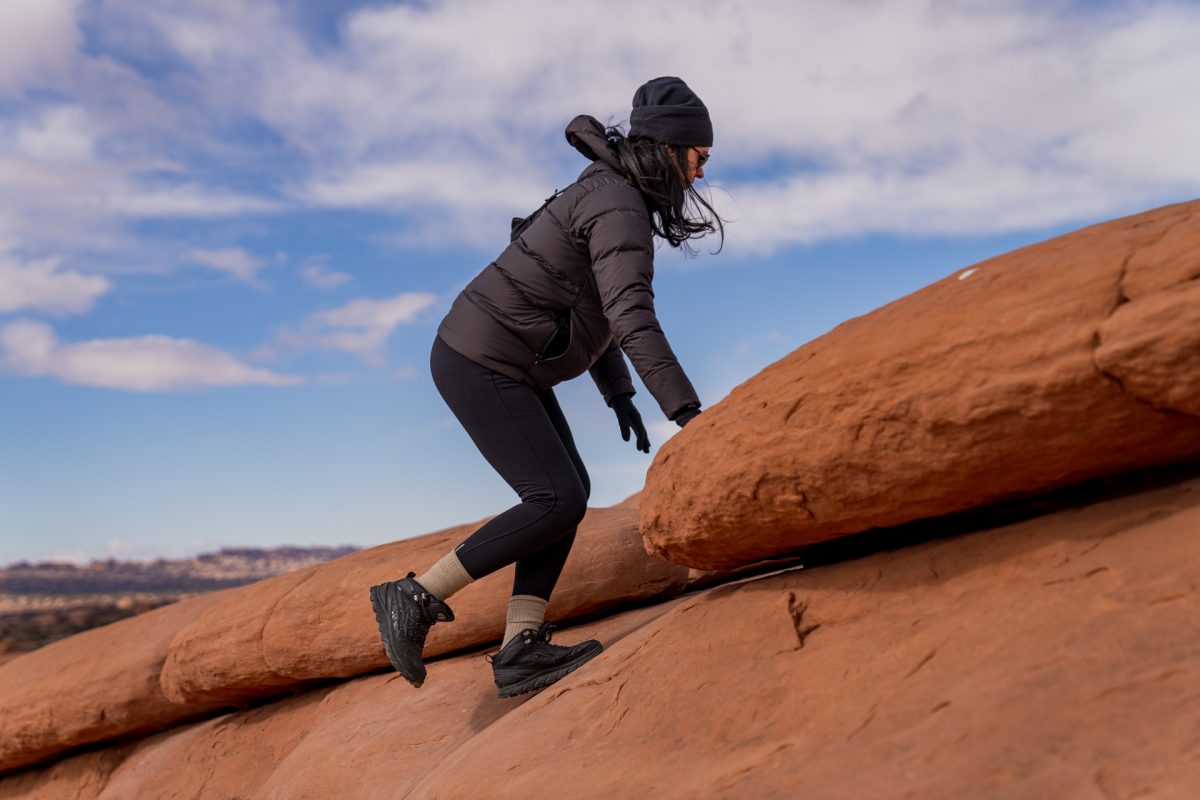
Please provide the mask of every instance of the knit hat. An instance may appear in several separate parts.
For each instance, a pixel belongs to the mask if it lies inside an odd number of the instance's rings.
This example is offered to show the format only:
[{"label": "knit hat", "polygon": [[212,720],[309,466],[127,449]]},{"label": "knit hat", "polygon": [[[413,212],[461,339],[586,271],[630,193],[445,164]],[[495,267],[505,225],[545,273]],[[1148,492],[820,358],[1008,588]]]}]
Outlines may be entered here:
[{"label": "knit hat", "polygon": [[645,136],[660,142],[700,147],[713,146],[713,129],[707,108],[697,95],[679,77],[660,77],[647,82],[636,90],[633,100],[633,107],[630,118],[630,136]]}]

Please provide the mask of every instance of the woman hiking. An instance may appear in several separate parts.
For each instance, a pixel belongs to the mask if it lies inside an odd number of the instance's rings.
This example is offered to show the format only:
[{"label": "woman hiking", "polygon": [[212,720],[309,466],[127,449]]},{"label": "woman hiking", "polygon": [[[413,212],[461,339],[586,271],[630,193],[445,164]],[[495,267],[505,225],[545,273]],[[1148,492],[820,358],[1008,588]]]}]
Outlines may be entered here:
[{"label": "woman hiking", "polygon": [[654,234],[677,248],[724,225],[692,183],[703,176],[714,136],[707,108],[682,79],[662,76],[635,91],[628,136],[583,114],[566,127],[566,140],[591,162],[575,181],[520,226],[514,219],[514,241],[460,292],[439,327],[431,352],[431,369],[436,388],[487,461],[517,493],[521,502],[487,522],[424,573],[370,587],[370,594],[385,651],[393,667],[418,688],[427,675],[421,654],[430,626],[455,619],[446,601],[465,586],[515,561],[515,577],[501,649],[490,660],[500,697],[519,695],[552,684],[603,650],[595,639],[570,646],[552,645],[545,611],[585,513],[591,485],[552,387],[588,370],[608,405],[615,411],[624,441],[634,432],[638,451],[650,453],[649,437],[631,398],[635,391],[621,352],[626,354],[665,415],[682,427],[701,411],[698,396],[671,349],[655,315],[652,290]]}]

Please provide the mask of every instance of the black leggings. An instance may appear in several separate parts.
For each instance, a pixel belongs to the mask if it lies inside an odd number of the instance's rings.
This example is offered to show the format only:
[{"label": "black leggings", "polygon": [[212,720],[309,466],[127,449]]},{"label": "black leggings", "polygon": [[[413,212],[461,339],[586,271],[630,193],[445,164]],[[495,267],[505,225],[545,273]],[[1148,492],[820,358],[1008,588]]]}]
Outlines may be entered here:
[{"label": "black leggings", "polygon": [[533,595],[548,600],[563,568],[590,495],[590,481],[554,393],[549,389],[541,391],[480,365],[458,353],[437,336],[431,352],[431,372],[438,391],[490,465],[515,491],[522,501],[492,519],[454,549],[467,572],[476,580],[516,561],[513,594]]}]

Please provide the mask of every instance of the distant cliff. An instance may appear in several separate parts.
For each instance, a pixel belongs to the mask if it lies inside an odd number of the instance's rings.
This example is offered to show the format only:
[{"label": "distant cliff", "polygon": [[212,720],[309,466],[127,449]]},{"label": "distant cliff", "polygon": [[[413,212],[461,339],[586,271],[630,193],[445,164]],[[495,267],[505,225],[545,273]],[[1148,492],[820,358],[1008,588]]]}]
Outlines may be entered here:
[{"label": "distant cliff", "polygon": [[355,552],[358,548],[350,546],[309,548],[287,546],[272,548],[224,548],[216,552],[179,560],[157,559],[151,562],[102,560],[83,565],[47,562],[36,563],[18,562],[0,570],[0,663],[59,639],[170,603],[188,596],[246,584],[318,564]]}]

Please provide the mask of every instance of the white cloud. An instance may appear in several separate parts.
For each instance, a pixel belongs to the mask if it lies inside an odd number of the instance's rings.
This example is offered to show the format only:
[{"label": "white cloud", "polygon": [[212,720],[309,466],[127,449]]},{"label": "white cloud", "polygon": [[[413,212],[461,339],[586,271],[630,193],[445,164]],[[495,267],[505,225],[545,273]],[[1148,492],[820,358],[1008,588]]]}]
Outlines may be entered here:
[{"label": "white cloud", "polygon": [[238,248],[229,248],[225,249],[193,249],[186,255],[189,262],[210,268],[227,274],[239,281],[254,283],[261,268],[266,264],[265,260],[253,256],[245,250]]},{"label": "white cloud", "polygon": [[155,336],[115,339],[100,339],[76,343],[60,343],[50,325],[33,320],[16,320],[0,327],[0,365],[14,373],[31,377],[48,376],[70,384],[147,392],[244,385],[289,386],[302,382],[298,378],[251,367],[226,352],[192,340]]},{"label": "white cloud", "polygon": [[351,275],[330,269],[327,265],[318,261],[314,261],[301,268],[300,273],[301,278],[310,286],[321,289],[332,289],[351,280]]},{"label": "white cloud", "polygon": [[81,40],[75,17],[78,0],[5,0],[0,6],[0,91],[15,92],[63,71],[69,63]]},{"label": "white cloud", "polygon": [[[113,239],[139,219],[208,219],[321,207],[382,211],[400,218],[395,243],[450,246],[494,244],[506,216],[526,210],[584,166],[562,139],[562,125],[578,112],[623,121],[635,86],[655,74],[682,74],[710,105],[717,130],[709,179],[729,188],[733,250],[764,252],[795,244],[870,233],[971,234],[1059,224],[1129,211],[1200,192],[1200,119],[1189,102],[1200,67],[1200,6],[1164,0],[1125,4],[908,1],[847,3],[840,0],[746,3],[613,0],[599,16],[569,4],[459,0],[346,9],[336,37],[317,43],[294,23],[300,13],[279,3],[185,2],[100,3],[87,14],[88,53],[69,1],[11,0],[0,13],[0,89],[25,89],[48,80],[60,99],[32,98],[15,108],[0,145],[0,229],[61,252]],[[224,186],[213,163],[252,167],[257,178]],[[682,36],[664,49],[662,31],[691,29],[698,20],[720,36]],[[249,141],[228,134],[247,127],[269,134]],[[487,31],[486,47],[463,30]],[[179,66],[151,72],[145,62]]]},{"label": "white cloud", "polygon": [[0,242],[0,314],[18,311],[38,311],[56,315],[79,314],[90,310],[98,298],[110,290],[112,284],[103,277],[60,269],[61,261],[53,257],[24,262],[12,254]]},{"label": "white cloud", "polygon": [[416,292],[400,294],[389,298],[358,298],[338,307],[317,312],[311,315],[297,327],[281,329],[275,336],[280,345],[296,350],[322,349],[354,353],[373,365],[382,365],[384,343],[397,326],[418,321],[423,313],[437,302],[437,296],[431,293]]},{"label": "white cloud", "polygon": [[41,160],[56,161],[86,161],[93,156],[95,136],[91,128],[94,123],[83,108],[68,105],[50,108],[16,128],[13,139],[16,151],[24,157]]},{"label": "white cloud", "polygon": [[[717,131],[710,177],[731,186],[736,239],[753,251],[864,233],[966,234],[1045,226],[1127,210],[1200,188],[1200,118],[1186,101],[1200,68],[1200,8],[1166,1],[1096,9],[1087,5],[929,2],[693,3],[615,2],[604,16],[581,14],[569,4],[449,0],[418,6],[371,7],[345,16],[339,46],[315,51],[275,13],[262,11],[223,38],[222,11],[193,12],[162,23],[186,59],[213,72],[212,90],[322,157],[292,191],[305,204],[387,210],[419,217],[422,240],[477,241],[483,216],[525,206],[581,164],[561,140],[561,125],[579,111],[620,121],[637,84],[656,73],[684,75],[712,109]],[[721,37],[683,37],[665,54],[660,32],[690,26],[698,15]],[[464,21],[489,33],[487,48],[462,33]],[[258,45],[267,35],[280,45],[266,51]],[[737,178],[749,166],[758,178]]]}]

